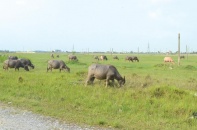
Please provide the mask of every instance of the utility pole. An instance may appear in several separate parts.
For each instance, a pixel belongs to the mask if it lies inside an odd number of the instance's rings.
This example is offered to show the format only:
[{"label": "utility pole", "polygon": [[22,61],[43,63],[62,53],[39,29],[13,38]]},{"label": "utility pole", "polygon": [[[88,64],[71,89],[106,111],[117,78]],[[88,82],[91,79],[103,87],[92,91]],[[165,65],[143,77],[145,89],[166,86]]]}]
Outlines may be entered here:
[{"label": "utility pole", "polygon": [[180,66],[180,33],[178,33],[178,66]]},{"label": "utility pole", "polygon": [[111,48],[111,56],[113,53],[113,48]]},{"label": "utility pole", "polygon": [[186,49],[187,61],[188,59],[188,48],[186,44]]},{"label": "utility pole", "polygon": [[74,56],[74,45],[73,43],[72,53]]},{"label": "utility pole", "polygon": [[148,47],[147,52],[149,53],[150,52],[149,41],[148,43]]}]

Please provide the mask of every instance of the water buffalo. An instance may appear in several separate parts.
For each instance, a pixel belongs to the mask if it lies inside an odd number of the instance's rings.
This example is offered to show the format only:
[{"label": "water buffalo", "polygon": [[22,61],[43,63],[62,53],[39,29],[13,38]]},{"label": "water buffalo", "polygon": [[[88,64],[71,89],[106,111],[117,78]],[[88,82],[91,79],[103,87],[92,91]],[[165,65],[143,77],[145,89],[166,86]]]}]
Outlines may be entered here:
[{"label": "water buffalo", "polygon": [[113,56],[113,60],[114,59],[120,60],[119,59],[117,56]]},{"label": "water buffalo", "polygon": [[181,58],[179,59],[184,59],[186,57],[183,55],[179,57]]},{"label": "water buffalo", "polygon": [[99,57],[98,56],[94,56],[94,59],[99,60]]},{"label": "water buffalo", "polygon": [[174,63],[173,59],[170,57],[164,57],[164,62],[167,62]]},{"label": "water buffalo", "polygon": [[128,62],[132,61],[133,63],[133,58],[130,56],[126,56],[125,59],[126,60],[130,61]]},{"label": "water buffalo", "polygon": [[54,54],[52,52],[51,57],[52,58],[54,58]]},{"label": "water buffalo", "polygon": [[140,62],[139,61],[139,60],[137,56],[133,56],[132,59],[134,61]]},{"label": "water buffalo", "polygon": [[53,67],[53,69],[59,69],[61,73],[61,70],[65,70],[64,69],[69,72],[70,72],[70,68],[66,66],[65,62],[61,60],[49,60],[48,62],[47,73],[50,68],[51,72]]},{"label": "water buffalo", "polygon": [[17,60],[19,58],[16,56],[9,56],[8,59],[11,60]]},{"label": "water buffalo", "polygon": [[106,55],[101,55],[100,58],[100,60],[104,61],[102,60],[108,60]]},{"label": "water buffalo", "polygon": [[137,56],[127,56],[125,59],[125,60],[132,61],[132,62],[135,61],[139,62],[139,60]]},{"label": "water buffalo", "polygon": [[74,60],[78,61],[77,57],[74,55],[70,55],[68,56],[69,60]]},{"label": "water buffalo", "polygon": [[15,72],[17,68],[18,72],[20,67],[21,67],[25,69],[26,71],[30,71],[29,70],[28,66],[23,64],[20,60],[5,60],[4,62],[3,69],[8,70],[8,68],[15,68]]},{"label": "water buffalo", "polygon": [[29,59],[19,59],[23,64],[28,66],[32,68],[33,70],[34,68],[34,66]]},{"label": "water buffalo", "polygon": [[86,85],[89,83],[93,84],[93,82],[95,78],[101,80],[107,79],[106,80],[106,88],[108,85],[110,80],[112,80],[113,86],[114,84],[114,80],[115,78],[118,82],[120,86],[120,87],[125,84],[125,77],[123,78],[119,73],[117,69],[112,65],[107,65],[95,64],[91,64],[93,65],[89,66],[88,70],[88,74],[87,78]]}]

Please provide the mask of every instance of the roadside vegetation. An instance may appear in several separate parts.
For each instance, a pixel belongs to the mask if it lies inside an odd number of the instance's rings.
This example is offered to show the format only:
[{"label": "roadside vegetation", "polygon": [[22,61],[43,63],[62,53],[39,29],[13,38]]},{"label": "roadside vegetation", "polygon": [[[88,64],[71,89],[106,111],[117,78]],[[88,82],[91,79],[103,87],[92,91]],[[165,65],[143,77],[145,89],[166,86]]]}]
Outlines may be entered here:
[{"label": "roadside vegetation", "polygon": [[[197,129],[197,117],[192,114],[197,112],[197,60],[196,55],[189,55],[189,59],[181,59],[181,66],[177,66],[177,55],[170,56],[175,60],[175,64],[164,64],[163,59],[165,55],[145,55],[138,54],[139,62],[131,62],[125,61],[125,57],[133,54],[117,54],[119,60],[112,59],[113,55],[107,54],[108,61],[98,61],[93,58],[94,55],[100,55],[98,54],[76,54],[79,60],[77,61],[69,61],[67,53],[59,53],[60,57],[54,59],[60,59],[65,61],[67,65],[71,69],[70,73],[57,70],[46,72],[47,62],[51,58],[49,53],[22,54],[12,53],[0,55],[0,63],[2,69],[3,61],[7,58],[8,55],[16,55],[20,58],[29,58],[35,66],[35,69],[31,69],[28,73],[22,68],[20,68],[19,72],[12,69],[7,71],[0,69],[0,102],[7,103],[20,108],[30,110],[37,113],[57,118],[60,120],[81,125],[88,124],[86,125],[97,126],[105,128],[130,129],[188,129],[192,130]],[[95,80],[93,86],[89,85],[85,87],[85,83],[87,74],[88,66],[93,63],[108,64],[115,65],[120,74],[126,78],[126,84],[120,88],[117,83],[115,87],[111,86],[106,89],[104,81]]]}]

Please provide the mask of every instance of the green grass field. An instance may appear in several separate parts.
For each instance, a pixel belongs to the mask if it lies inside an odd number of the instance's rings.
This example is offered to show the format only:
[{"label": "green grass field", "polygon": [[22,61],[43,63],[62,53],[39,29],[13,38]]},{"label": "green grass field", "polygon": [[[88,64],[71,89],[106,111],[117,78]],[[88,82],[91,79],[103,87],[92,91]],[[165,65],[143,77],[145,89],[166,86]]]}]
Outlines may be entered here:
[{"label": "green grass field", "polygon": [[197,111],[197,55],[189,55],[188,59],[181,59],[181,65],[177,67],[177,55],[170,55],[175,61],[175,65],[165,64],[163,62],[164,55],[138,54],[139,62],[129,62],[124,60],[127,55],[133,55],[131,54],[117,54],[120,60],[113,60],[111,55],[107,53],[108,61],[99,61],[100,64],[112,64],[117,68],[120,74],[126,78],[126,84],[122,87],[115,86],[106,88],[104,81],[95,80],[93,85],[84,86],[85,84],[87,74],[88,66],[98,61],[93,58],[94,54],[76,54],[79,60],[78,62],[68,61],[68,54],[64,53],[60,53],[60,58],[54,58],[56,59],[60,59],[65,61],[67,65],[71,69],[71,73],[65,72],[59,72],[59,70],[53,70],[53,72],[46,72],[47,62],[51,58],[49,53],[24,54],[20,53],[9,53],[0,57],[0,63],[2,69],[3,61],[7,58],[8,55],[16,55],[21,58],[29,58],[35,66],[35,69],[32,69],[28,72],[21,68],[20,68],[19,72],[11,68],[7,71],[0,69],[0,101],[6,104],[6,103],[11,102],[13,106],[33,111],[33,112],[54,117],[60,120],[78,124],[81,125],[85,124],[93,126],[106,127],[121,129],[178,129],[182,130],[184,129],[197,130],[197,118],[192,118],[192,113]]}]

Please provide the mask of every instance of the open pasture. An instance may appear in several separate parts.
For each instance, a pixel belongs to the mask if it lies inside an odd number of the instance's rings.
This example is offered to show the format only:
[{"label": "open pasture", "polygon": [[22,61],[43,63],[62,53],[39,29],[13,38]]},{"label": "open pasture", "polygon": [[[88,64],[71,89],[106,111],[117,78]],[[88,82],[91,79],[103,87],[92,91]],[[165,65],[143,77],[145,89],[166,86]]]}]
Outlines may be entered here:
[{"label": "open pasture", "polygon": [[[189,59],[181,59],[181,65],[177,67],[177,55],[171,55],[175,62],[174,65],[169,64],[164,64],[163,59],[165,55],[140,54],[135,56],[139,57],[139,62],[133,62],[125,61],[126,56],[131,56],[134,54],[116,54],[120,60],[113,59],[113,55],[109,54],[106,54],[108,61],[97,61],[93,56],[101,54],[75,54],[79,61],[68,61],[68,53],[59,53],[60,58],[54,57],[54,59],[62,59],[70,69],[70,73],[57,70],[47,72],[47,61],[51,58],[49,53],[21,54],[23,53],[9,53],[0,57],[0,63],[2,69],[3,61],[7,58],[8,55],[15,55],[21,58],[29,58],[35,66],[35,69],[32,69],[28,72],[21,68],[20,68],[19,72],[11,68],[7,71],[0,69],[0,101],[4,103],[10,102],[13,106],[15,106],[33,111],[33,112],[54,117],[66,122],[76,123],[81,125],[85,124],[94,126],[115,128],[120,129],[197,129],[197,121],[196,117],[192,117],[192,113],[197,111],[197,56],[195,55],[189,55]],[[85,83],[87,74],[88,66],[97,62],[101,64],[112,64],[117,68],[120,74],[126,78],[126,82],[124,86],[120,88],[118,86],[105,88],[105,82],[103,81],[95,80],[93,86],[89,85],[85,87]]]}]

